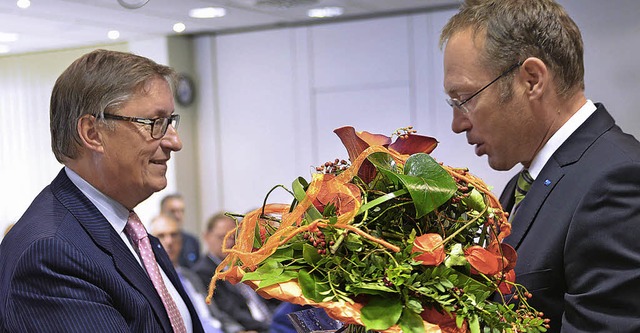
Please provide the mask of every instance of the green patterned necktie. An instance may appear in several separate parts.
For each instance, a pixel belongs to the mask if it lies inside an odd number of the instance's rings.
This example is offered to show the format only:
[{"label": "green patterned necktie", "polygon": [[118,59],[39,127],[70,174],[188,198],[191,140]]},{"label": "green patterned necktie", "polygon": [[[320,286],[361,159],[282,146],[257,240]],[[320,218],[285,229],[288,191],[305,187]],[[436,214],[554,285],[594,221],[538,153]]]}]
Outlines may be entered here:
[{"label": "green patterned necktie", "polygon": [[525,169],[520,172],[517,182],[515,192],[515,200],[513,212],[515,213],[515,211],[519,205],[519,204],[525,196],[529,190],[534,180],[526,169]]}]

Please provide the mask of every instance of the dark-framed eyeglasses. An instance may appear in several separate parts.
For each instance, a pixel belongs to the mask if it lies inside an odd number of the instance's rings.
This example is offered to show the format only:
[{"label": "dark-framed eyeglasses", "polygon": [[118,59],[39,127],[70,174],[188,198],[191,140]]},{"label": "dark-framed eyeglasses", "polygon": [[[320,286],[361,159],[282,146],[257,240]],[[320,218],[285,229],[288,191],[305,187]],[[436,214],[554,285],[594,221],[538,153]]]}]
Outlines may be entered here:
[{"label": "dark-framed eyeglasses", "polygon": [[523,62],[519,61],[508,68],[497,77],[490,82],[486,85],[467,98],[462,101],[456,98],[447,98],[446,101],[450,106],[458,109],[464,113],[468,113],[471,111],[464,105],[468,102],[490,86],[497,81],[508,74],[512,71],[521,66]]},{"label": "dark-framed eyeglasses", "polygon": [[180,115],[174,114],[168,117],[154,118],[147,118],[133,117],[121,116],[112,114],[104,113],[103,115],[105,119],[109,119],[126,121],[138,123],[151,126],[151,137],[154,139],[161,139],[165,135],[169,125],[173,126],[173,128],[177,130],[179,123],[180,119]]}]

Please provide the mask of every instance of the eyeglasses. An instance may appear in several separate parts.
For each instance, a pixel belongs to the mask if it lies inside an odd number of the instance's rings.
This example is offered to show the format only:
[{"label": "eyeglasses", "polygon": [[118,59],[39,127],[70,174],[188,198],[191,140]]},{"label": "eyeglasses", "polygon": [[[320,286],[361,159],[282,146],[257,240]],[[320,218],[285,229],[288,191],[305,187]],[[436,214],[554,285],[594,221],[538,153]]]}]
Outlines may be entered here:
[{"label": "eyeglasses", "polygon": [[177,130],[179,123],[180,119],[180,115],[174,114],[168,117],[156,118],[151,118],[129,117],[110,114],[104,113],[104,118],[107,119],[120,120],[133,122],[151,126],[151,137],[154,139],[161,139],[165,135],[169,125],[173,125],[173,128]]},{"label": "eyeglasses", "polygon": [[458,109],[464,113],[468,113],[471,111],[464,105],[468,102],[490,86],[501,78],[505,76],[509,73],[522,65],[522,61],[519,61],[511,66],[503,72],[500,75],[483,87],[469,97],[462,101],[456,98],[449,98],[445,100],[450,106]]}]

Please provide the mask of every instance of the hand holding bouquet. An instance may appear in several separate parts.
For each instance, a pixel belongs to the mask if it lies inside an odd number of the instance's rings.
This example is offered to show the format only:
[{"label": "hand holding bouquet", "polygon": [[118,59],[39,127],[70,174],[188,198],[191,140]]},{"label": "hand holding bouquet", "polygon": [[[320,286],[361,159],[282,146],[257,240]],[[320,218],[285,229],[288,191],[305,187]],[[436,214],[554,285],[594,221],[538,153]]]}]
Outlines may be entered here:
[{"label": "hand holding bouquet", "polygon": [[236,233],[236,243],[212,279],[208,301],[213,293],[217,279],[248,283],[262,295],[298,304],[309,304],[324,308],[330,316],[347,324],[360,325],[375,331],[431,332],[495,332],[546,331],[547,323],[543,316],[528,305],[527,300],[531,295],[515,282],[516,250],[501,241],[511,232],[506,214],[484,183],[466,170],[443,166],[428,155],[437,145],[436,139],[418,135],[409,127],[394,132],[395,140],[387,136],[355,131],[351,126],[334,130],[348,150],[350,161],[336,160],[317,167],[310,183],[302,178],[295,179],[291,191],[293,204],[266,204],[245,216]]}]

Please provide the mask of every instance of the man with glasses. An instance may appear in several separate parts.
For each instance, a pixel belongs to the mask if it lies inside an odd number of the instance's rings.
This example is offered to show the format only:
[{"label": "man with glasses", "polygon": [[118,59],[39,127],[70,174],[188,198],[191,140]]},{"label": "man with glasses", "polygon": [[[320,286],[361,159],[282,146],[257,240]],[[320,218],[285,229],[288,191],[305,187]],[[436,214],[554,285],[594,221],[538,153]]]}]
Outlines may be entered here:
[{"label": "man with glasses", "polygon": [[102,50],[98,50],[80,57],[61,74],[53,88],[50,107],[50,124],[52,147],[55,156],[64,167],[50,185],[42,191],[4,239],[0,247],[0,332],[203,332],[200,321],[166,253],[156,238],[149,236],[133,209],[152,194],[166,187],[167,163],[173,153],[183,148],[177,133],[179,116],[175,114],[172,87],[175,81],[175,72],[170,68],[133,54]]},{"label": "man with glasses", "polygon": [[452,130],[457,133],[465,133],[469,144],[475,145],[476,155],[488,155],[489,166],[497,170],[508,170],[519,164],[523,167],[522,177],[513,177],[503,192],[501,200],[505,210],[511,212],[512,234],[505,240],[517,250],[516,282],[526,286],[534,296],[527,301],[549,318],[550,332],[640,332],[638,315],[640,287],[640,243],[636,240],[640,232],[640,143],[633,137],[621,131],[603,105],[589,100],[584,95],[583,44],[579,29],[562,7],[552,0],[467,0],[442,30],[441,43],[444,47],[444,87],[453,110]]}]

